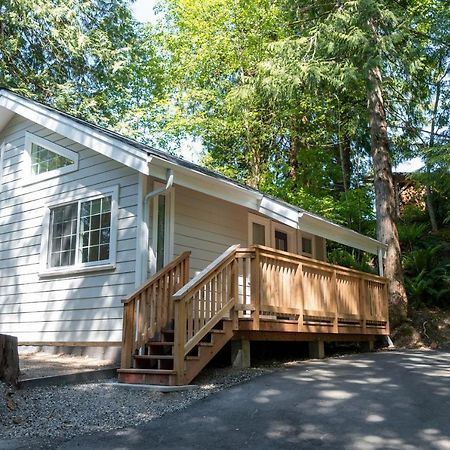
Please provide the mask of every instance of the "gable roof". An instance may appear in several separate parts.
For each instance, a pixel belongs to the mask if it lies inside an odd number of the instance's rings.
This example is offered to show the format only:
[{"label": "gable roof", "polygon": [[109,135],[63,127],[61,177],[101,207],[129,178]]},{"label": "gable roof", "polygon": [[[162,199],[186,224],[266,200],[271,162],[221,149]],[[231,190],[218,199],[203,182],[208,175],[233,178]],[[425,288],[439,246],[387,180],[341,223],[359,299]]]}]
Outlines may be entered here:
[{"label": "gable roof", "polygon": [[151,175],[164,179],[168,168],[175,172],[175,183],[249,208],[294,228],[375,254],[387,247],[381,242],[334,223],[318,215],[292,205],[203,167],[136,141],[119,134],[17,94],[5,88],[0,88],[0,132],[14,114],[20,115],[53,131],[140,172],[145,175]]}]

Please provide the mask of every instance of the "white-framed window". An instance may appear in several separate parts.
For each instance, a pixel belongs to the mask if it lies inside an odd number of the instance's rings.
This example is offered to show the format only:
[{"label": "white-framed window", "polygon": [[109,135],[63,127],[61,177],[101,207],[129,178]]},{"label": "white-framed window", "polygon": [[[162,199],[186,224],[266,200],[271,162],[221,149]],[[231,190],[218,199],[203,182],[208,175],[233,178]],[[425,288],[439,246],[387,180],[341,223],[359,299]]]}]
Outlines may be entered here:
[{"label": "white-framed window", "polygon": [[296,230],[292,228],[277,222],[272,221],[272,245],[275,249],[293,253],[297,253],[297,247],[296,243],[295,234]]},{"label": "white-framed window", "polygon": [[261,245],[274,248],[280,250],[290,252],[296,252],[296,248],[295,229],[274,221],[268,218],[260,216],[255,214],[249,213],[248,228],[249,245]]},{"label": "white-framed window", "polygon": [[90,195],[79,196],[46,206],[44,216],[41,249],[41,276],[114,268],[116,259],[117,222],[118,208],[118,185]]},{"label": "white-framed window", "polygon": [[248,235],[249,245],[255,245],[270,246],[272,245],[271,234],[271,220],[267,218],[254,214],[249,213],[248,224]]},{"label": "white-framed window", "polygon": [[314,236],[308,233],[304,233],[303,231],[299,233],[299,252],[301,255],[309,257],[314,258],[316,253],[315,248],[315,241]]},{"label": "white-framed window", "polygon": [[79,158],[77,153],[45,139],[28,132],[25,132],[25,139],[24,166],[24,183],[29,184],[48,179],[68,173],[72,172],[78,169],[78,164]]}]

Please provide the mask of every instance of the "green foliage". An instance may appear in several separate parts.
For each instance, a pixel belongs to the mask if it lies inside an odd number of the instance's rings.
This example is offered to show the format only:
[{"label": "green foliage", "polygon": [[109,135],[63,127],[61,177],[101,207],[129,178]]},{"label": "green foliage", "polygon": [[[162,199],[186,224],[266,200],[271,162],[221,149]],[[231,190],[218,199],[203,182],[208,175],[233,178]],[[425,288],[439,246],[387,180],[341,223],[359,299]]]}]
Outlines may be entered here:
[{"label": "green foliage", "polygon": [[442,263],[442,246],[436,244],[436,246],[413,250],[404,256],[403,263],[405,274],[405,283],[412,306],[427,305],[431,305],[445,307],[449,306],[448,301],[450,294],[450,263]]},{"label": "green foliage", "polygon": [[154,47],[146,30],[132,19],[128,0],[6,0],[0,3],[0,25],[1,35],[0,58],[0,86],[7,87],[14,91],[90,121],[133,135],[138,135],[142,126],[141,121],[154,117],[154,108],[150,106],[158,91],[161,74]]},{"label": "green foliage", "polygon": [[334,264],[369,273],[378,273],[375,264],[374,257],[365,253],[339,244],[333,243],[327,253],[328,263]]},{"label": "green foliage", "polygon": [[411,251],[413,248],[425,233],[428,228],[428,224],[422,223],[399,223],[397,227],[399,235],[400,242],[407,248]]},{"label": "green foliage", "polygon": [[403,259],[402,263],[404,271],[405,283],[411,307],[430,306],[449,307],[450,289],[450,247],[448,237],[444,231],[436,235],[430,235],[428,223],[423,223],[423,213],[419,214],[418,209],[412,207],[407,210],[410,214],[402,216],[402,222],[398,227],[399,235],[403,251]]}]

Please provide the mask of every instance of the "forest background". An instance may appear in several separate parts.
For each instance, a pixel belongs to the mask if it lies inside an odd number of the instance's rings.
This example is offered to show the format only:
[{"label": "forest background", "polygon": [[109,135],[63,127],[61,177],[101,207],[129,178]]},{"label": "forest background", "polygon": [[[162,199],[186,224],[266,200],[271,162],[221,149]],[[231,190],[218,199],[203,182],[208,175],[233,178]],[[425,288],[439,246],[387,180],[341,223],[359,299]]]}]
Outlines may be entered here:
[{"label": "forest background", "polygon": [[[131,0],[4,0],[0,2],[0,85],[26,96],[175,154],[190,140],[202,148],[200,163],[228,176],[388,244],[384,270],[389,280],[391,320],[401,339],[406,336],[434,345],[450,344],[450,84],[450,2],[446,0],[165,0],[148,2],[148,8],[155,7],[152,23],[143,24],[133,17]],[[414,187],[415,199],[398,211],[392,165],[418,156],[424,166],[407,177]],[[368,254],[330,243],[328,253],[329,262],[369,271],[375,270],[375,263]]]}]

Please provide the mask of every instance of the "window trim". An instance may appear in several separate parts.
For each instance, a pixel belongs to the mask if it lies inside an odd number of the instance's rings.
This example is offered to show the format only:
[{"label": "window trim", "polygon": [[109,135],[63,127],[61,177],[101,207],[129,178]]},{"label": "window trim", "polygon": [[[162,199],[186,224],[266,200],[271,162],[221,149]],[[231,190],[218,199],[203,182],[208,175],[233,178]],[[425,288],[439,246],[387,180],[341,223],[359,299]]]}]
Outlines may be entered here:
[{"label": "window trim", "polygon": [[[169,190],[163,192],[156,196],[152,200],[152,205],[150,209],[150,215],[149,219],[151,226],[151,242],[149,246],[148,271],[149,275],[153,275],[157,270],[157,239],[158,229],[157,229],[159,197],[164,195],[166,200],[165,207],[165,226],[164,235],[165,239],[164,248],[164,259],[163,266],[167,265],[173,258],[174,250],[175,207],[175,187],[172,186]],[[153,183],[153,190],[156,190],[165,187],[165,185],[155,180]]]},{"label": "window trim", "polygon": [[[33,134],[27,131],[25,132],[24,161],[24,171],[23,184],[28,185],[59,176],[78,170],[79,164],[79,157],[78,153],[70,150],[46,139]],[[33,143],[59,155],[74,161],[73,164],[68,165],[58,169],[54,169],[37,175],[32,174],[31,152]]]},{"label": "window trim", "polygon": [[279,231],[286,234],[288,239],[287,241],[288,247],[287,252],[292,253],[297,253],[297,243],[295,238],[296,230],[292,228],[277,222],[272,221],[271,233],[272,241],[272,247],[275,248],[275,231]]},{"label": "window trim", "polygon": [[260,216],[249,212],[248,217],[248,242],[249,246],[253,246],[253,223],[261,225],[265,227],[265,238],[266,244],[264,245],[268,247],[272,246],[272,240],[271,233],[272,235],[271,219],[266,217]]},{"label": "window trim", "polygon": [[[113,270],[116,266],[118,211],[119,185],[117,185],[89,193],[79,194],[67,197],[66,195],[64,199],[46,204],[44,208],[40,253],[40,266],[39,277],[43,277],[81,273],[104,270]],[[79,211],[81,202],[93,200],[104,197],[109,195],[111,196],[111,218],[110,241],[110,258],[106,260],[90,262],[58,267],[49,267],[48,263],[49,259],[50,241],[50,237],[51,231],[50,227],[51,209],[78,202],[77,225],[77,246],[76,250],[78,254],[79,232]]]},{"label": "window trim", "polygon": [[293,253],[297,253],[296,229],[283,224],[266,217],[258,215],[252,213],[248,213],[248,244],[249,246],[253,245],[253,223],[256,223],[265,227],[265,235],[266,247],[270,247],[275,249],[275,231],[279,231],[286,234],[288,239],[288,252]]},{"label": "window trim", "polygon": [[0,146],[0,192],[2,192],[3,188],[3,178],[4,164],[6,149],[6,143],[7,142],[3,141]]},{"label": "window trim", "polygon": [[[308,257],[315,259],[316,259],[316,244],[315,235],[301,231],[299,231],[298,237],[299,235],[298,247],[299,251],[298,253],[303,256]],[[308,253],[303,251],[303,245],[302,240],[303,238],[312,240],[311,241],[311,248],[312,252]]]}]

